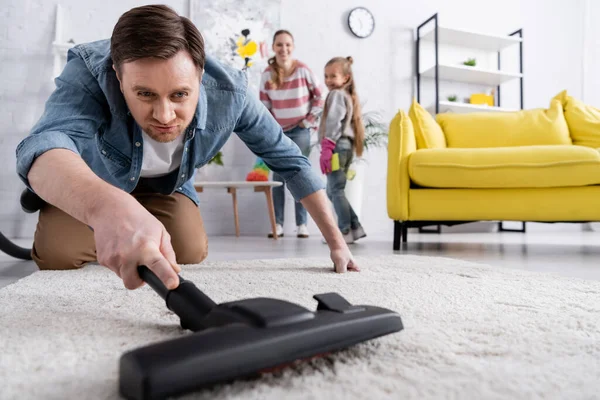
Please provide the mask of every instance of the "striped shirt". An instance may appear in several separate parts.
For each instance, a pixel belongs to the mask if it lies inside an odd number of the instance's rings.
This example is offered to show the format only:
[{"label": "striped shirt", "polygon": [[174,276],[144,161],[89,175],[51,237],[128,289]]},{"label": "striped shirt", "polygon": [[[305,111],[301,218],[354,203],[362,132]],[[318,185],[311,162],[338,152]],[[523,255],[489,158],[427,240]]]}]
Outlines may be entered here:
[{"label": "striped shirt", "polygon": [[271,81],[272,67],[268,66],[261,75],[260,92],[260,99],[263,103],[270,111],[277,121],[282,127],[285,132],[297,126],[302,121],[307,128],[317,128],[318,125],[317,120],[322,113],[323,105],[323,94],[318,82],[311,70],[303,63],[296,61],[296,70],[288,77],[284,78],[282,85],[275,89]]}]

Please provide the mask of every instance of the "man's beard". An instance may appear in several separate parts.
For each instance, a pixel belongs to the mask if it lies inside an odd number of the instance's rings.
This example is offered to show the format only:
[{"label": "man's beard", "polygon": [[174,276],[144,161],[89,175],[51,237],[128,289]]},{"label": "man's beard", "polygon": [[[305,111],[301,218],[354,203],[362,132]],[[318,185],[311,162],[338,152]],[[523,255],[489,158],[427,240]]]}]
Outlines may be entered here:
[{"label": "man's beard", "polygon": [[166,133],[155,130],[150,126],[144,130],[148,135],[151,138],[157,142],[162,143],[166,143],[171,142],[179,137],[185,131],[185,127],[174,130],[176,131]]}]

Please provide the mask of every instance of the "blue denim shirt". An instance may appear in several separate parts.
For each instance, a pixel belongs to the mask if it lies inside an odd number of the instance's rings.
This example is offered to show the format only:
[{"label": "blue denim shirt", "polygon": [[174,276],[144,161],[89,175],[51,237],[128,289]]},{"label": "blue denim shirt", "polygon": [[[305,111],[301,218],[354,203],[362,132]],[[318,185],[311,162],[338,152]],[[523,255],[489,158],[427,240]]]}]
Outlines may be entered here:
[{"label": "blue denim shirt", "polygon": [[[27,187],[31,189],[27,176],[34,160],[48,150],[58,148],[68,149],[78,154],[99,177],[130,194],[139,182],[142,163],[143,140],[140,128],[130,114],[113,68],[110,53],[110,39],[75,46],[69,50],[66,65],[60,76],[55,79],[56,88],[47,101],[44,113],[26,138],[16,148],[17,172]],[[199,101],[193,120],[184,132],[185,138],[184,151],[180,168],[167,176],[150,179],[153,190],[165,194],[180,192],[199,203],[193,184],[195,170],[208,163],[235,132],[254,154],[263,159],[269,168],[282,176],[295,199],[299,200],[324,187],[323,183],[299,148],[283,133],[280,126],[256,96],[248,92],[248,80],[244,72],[223,65],[211,57],[207,57],[200,89]]]}]

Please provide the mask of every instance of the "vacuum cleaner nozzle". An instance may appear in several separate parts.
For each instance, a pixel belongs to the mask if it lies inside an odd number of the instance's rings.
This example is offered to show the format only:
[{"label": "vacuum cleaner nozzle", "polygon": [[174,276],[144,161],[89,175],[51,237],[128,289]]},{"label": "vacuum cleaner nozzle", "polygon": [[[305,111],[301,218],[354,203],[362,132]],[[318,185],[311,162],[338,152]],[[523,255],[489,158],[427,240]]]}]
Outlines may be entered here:
[{"label": "vacuum cleaner nozzle", "polygon": [[319,302],[315,312],[293,303],[277,299],[265,298],[246,299],[217,305],[191,283],[183,279],[177,289],[168,291],[150,270],[143,266],[138,269],[142,278],[167,301],[167,307],[180,317],[182,328],[191,330],[197,333],[135,349],[123,354],[120,360],[119,385],[121,395],[129,399],[159,399],[178,394],[182,394],[241,378],[251,377],[260,372],[326,353],[340,350],[361,342],[403,330],[401,318],[398,314],[385,308],[363,305],[359,306],[353,305],[337,293],[327,293],[313,296]]}]

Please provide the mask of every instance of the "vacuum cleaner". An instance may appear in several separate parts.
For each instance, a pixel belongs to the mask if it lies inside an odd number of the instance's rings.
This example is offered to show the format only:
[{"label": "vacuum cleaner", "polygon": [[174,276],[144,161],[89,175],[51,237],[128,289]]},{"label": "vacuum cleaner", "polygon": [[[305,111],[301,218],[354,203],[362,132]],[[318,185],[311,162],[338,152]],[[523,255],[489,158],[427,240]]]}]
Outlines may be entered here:
[{"label": "vacuum cleaner", "polygon": [[[297,304],[274,298],[251,298],[217,304],[191,282],[179,276],[179,287],[170,291],[147,266],[138,266],[139,275],[166,303],[166,307],[179,317],[181,328],[193,332],[173,339],[137,348],[124,353],[119,360],[119,392],[123,397],[134,400],[161,399],[176,395],[181,395],[240,379],[255,378],[263,373],[284,368],[296,362],[326,355],[375,338],[401,331],[404,327],[400,315],[388,309],[367,305],[353,305],[337,293],[325,293],[312,296],[317,302],[316,310],[312,311]],[[21,197],[21,206],[25,212],[32,213],[41,209],[46,202],[26,188]],[[0,249],[17,258],[31,259],[31,250],[17,246],[2,235],[0,239]]]},{"label": "vacuum cleaner", "polygon": [[[11,241],[4,235],[0,231],[0,251],[1,251],[15,258],[26,260],[32,260],[31,252],[31,248],[24,248],[17,245]],[[27,213],[34,213],[40,210],[45,205],[45,201],[38,196],[33,192],[26,188],[22,193],[20,199],[21,208]]]},{"label": "vacuum cleaner", "polygon": [[178,338],[152,344],[129,351],[121,356],[119,366],[119,392],[126,399],[161,399],[176,395],[181,395],[235,380],[256,377],[262,373],[279,369],[299,361],[325,355],[365,341],[403,330],[401,317],[396,312],[375,306],[350,304],[345,298],[336,293],[326,293],[312,296],[318,302],[315,312],[288,301],[271,298],[253,298],[217,304],[191,282],[179,277],[180,284],[175,290],[168,290],[155,274],[145,266],[139,266],[138,271],[141,278],[159,295],[166,301],[166,306],[180,318],[181,329],[195,332]]}]

